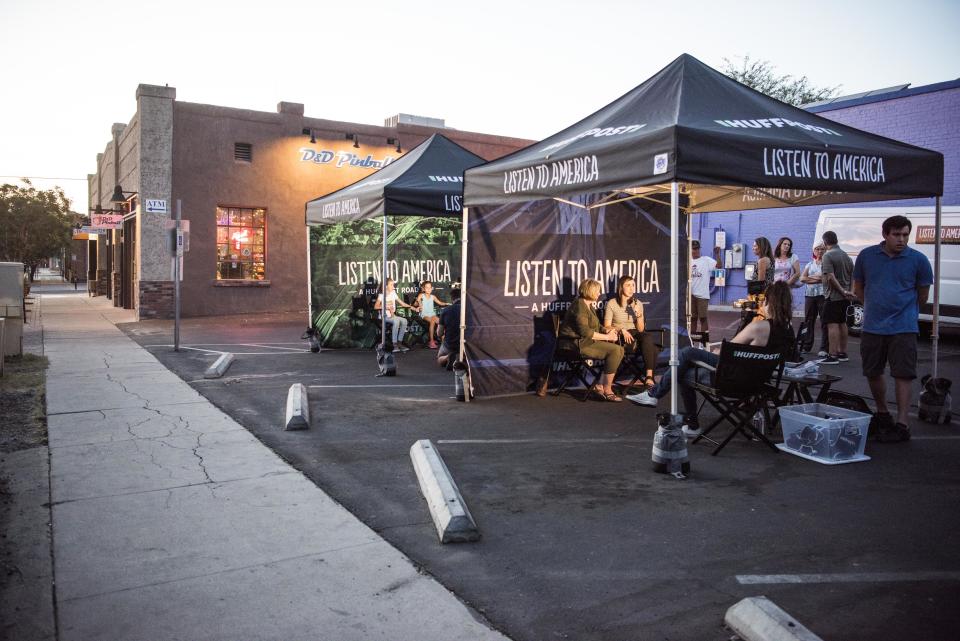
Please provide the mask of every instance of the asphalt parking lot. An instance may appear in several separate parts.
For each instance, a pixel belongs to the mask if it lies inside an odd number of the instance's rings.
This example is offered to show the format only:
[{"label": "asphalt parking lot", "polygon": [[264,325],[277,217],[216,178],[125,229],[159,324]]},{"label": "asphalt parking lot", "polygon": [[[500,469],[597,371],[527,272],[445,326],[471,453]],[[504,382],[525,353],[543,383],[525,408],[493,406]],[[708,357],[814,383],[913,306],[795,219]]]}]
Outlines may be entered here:
[{"label": "asphalt parking lot", "polygon": [[[327,350],[312,355],[300,339],[303,321],[284,317],[253,319],[188,319],[182,324],[182,352],[172,351],[172,322],[156,321],[122,325],[121,329],[466,602],[495,627],[516,640],[728,640],[732,634],[721,625],[725,610],[745,596],[766,595],[826,640],[960,639],[960,512],[960,426],[932,426],[913,419],[914,438],[907,444],[867,444],[868,463],[822,466],[737,437],[717,458],[706,445],[691,446],[692,476],[683,482],[652,473],[650,456],[656,411],[631,405],[528,396],[456,403],[452,375],[434,366],[431,352],[416,350],[398,356],[398,377],[378,379],[372,351]],[[423,437],[434,440],[484,535],[478,543],[440,545],[409,458],[409,446]],[[309,386],[313,424],[309,431],[285,432],[283,419],[287,388],[297,382]],[[866,394],[853,339],[850,362],[833,368],[845,379],[836,388]],[[942,345],[941,374],[959,380],[960,346],[954,341]],[[223,379],[205,380],[202,372],[223,352],[233,352],[237,359]],[[930,356],[928,344],[921,349],[921,372]]]}]

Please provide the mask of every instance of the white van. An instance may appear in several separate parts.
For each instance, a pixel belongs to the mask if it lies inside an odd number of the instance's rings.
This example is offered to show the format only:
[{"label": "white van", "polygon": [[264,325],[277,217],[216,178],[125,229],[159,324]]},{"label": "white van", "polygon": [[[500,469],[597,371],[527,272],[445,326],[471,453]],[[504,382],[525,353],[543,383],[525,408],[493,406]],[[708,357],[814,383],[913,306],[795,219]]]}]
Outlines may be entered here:
[{"label": "white van", "polygon": [[[820,244],[823,232],[831,230],[837,233],[840,247],[854,260],[861,250],[868,246],[882,242],[882,221],[893,215],[905,215],[912,223],[909,246],[925,254],[934,266],[935,211],[933,206],[922,207],[887,207],[835,208],[822,210],[818,218],[813,245]],[[942,207],[940,295],[940,318],[942,323],[960,326],[960,207],[956,206]],[[921,305],[920,319],[922,323],[932,321],[933,288],[931,287],[928,301]],[[851,329],[858,330],[862,321],[862,309],[858,309],[857,322]]]}]

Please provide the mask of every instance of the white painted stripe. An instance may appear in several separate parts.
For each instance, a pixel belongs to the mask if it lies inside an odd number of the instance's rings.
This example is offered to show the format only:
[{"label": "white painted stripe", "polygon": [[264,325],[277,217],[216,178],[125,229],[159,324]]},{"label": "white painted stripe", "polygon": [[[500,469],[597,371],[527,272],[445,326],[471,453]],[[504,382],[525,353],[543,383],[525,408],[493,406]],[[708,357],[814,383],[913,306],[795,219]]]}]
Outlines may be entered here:
[{"label": "white painted stripe", "polygon": [[449,384],[372,384],[350,385],[309,385],[308,388],[367,388],[371,389],[390,388],[430,387],[450,387]]},{"label": "white painted stripe", "polygon": [[270,344],[238,344],[239,346],[254,347],[269,349],[283,350],[287,350],[298,353],[309,352],[310,350],[302,347],[298,349],[294,348],[278,346],[273,346]]},{"label": "white painted stripe", "polygon": [[601,438],[588,439],[462,439],[438,440],[437,444],[552,444],[605,444],[646,443],[649,441],[644,441],[614,438],[605,439]]},{"label": "white painted stripe", "polygon": [[924,436],[912,435],[910,440],[960,440],[960,435],[934,435]]},{"label": "white painted stripe", "polygon": [[895,572],[859,573],[802,574],[744,575],[736,575],[738,583],[745,585],[768,584],[810,584],[833,583],[873,583],[896,582],[943,581],[960,581],[960,572],[938,571],[923,571],[919,572]]}]

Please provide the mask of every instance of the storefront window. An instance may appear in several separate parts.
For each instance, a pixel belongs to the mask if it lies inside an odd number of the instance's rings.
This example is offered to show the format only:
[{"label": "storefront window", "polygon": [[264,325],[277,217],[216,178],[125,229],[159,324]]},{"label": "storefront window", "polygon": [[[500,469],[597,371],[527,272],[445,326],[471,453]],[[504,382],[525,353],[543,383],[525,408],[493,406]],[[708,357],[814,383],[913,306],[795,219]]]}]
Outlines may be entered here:
[{"label": "storefront window", "polygon": [[217,207],[217,280],[265,280],[265,209],[259,208]]}]

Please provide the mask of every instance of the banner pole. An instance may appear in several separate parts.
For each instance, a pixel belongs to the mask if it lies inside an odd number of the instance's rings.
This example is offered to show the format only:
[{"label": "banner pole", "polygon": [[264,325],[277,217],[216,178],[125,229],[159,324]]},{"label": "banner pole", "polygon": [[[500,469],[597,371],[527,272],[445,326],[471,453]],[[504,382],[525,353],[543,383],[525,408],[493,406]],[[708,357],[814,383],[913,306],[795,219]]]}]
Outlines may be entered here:
[{"label": "banner pole", "polygon": [[670,291],[670,323],[671,327],[670,342],[670,359],[671,387],[670,396],[671,416],[676,416],[678,408],[678,382],[677,378],[678,358],[677,350],[679,282],[679,245],[678,241],[679,223],[679,203],[678,182],[671,181],[671,234],[670,247],[671,255],[670,262],[671,266]]},{"label": "banner pole", "polygon": [[387,274],[387,262],[388,258],[387,251],[387,238],[388,234],[387,215],[384,210],[383,222],[382,255],[381,289],[382,295],[381,320],[381,344],[384,350],[387,344],[386,337],[387,296],[386,286]]},{"label": "banner pole", "polygon": [[308,313],[308,327],[312,327],[312,285],[311,262],[312,258],[311,253],[310,237],[311,229],[308,224],[306,227],[306,245],[307,251],[306,255],[307,277]]},{"label": "banner pole", "polygon": [[[461,249],[461,297],[459,355],[458,360],[462,363],[466,364],[465,351],[465,332],[466,310],[467,286],[468,242],[468,230],[469,208],[463,206]],[[470,384],[469,369],[468,374],[464,384],[464,398],[466,402],[470,402],[470,390],[467,386]]]},{"label": "banner pole", "polygon": [[180,245],[181,237],[181,222],[182,218],[181,205],[181,199],[178,198],[176,204],[175,230],[174,237],[174,292],[175,306],[174,315],[174,351],[180,352],[180,327],[181,293],[180,283],[181,275],[180,263],[183,253]]},{"label": "banner pole", "polygon": [[932,332],[931,338],[932,342],[932,377],[937,379],[938,375],[939,322],[940,312],[939,304],[940,300],[941,253],[942,206],[941,197],[937,196],[935,200],[935,236],[934,259],[933,309]]}]

